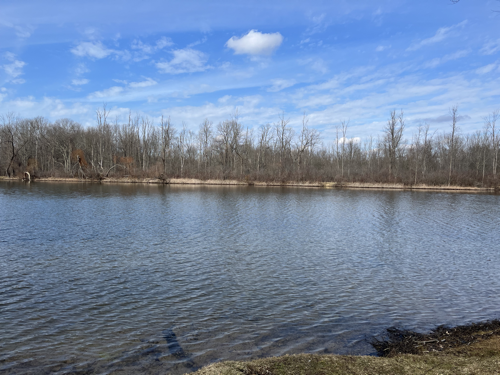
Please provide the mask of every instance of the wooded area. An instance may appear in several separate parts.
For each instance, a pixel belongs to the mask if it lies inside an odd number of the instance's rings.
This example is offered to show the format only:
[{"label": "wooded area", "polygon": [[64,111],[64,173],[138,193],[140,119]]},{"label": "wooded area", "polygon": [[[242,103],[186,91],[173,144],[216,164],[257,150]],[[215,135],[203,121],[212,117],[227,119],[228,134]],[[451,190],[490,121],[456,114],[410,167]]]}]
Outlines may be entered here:
[{"label": "wooded area", "polygon": [[290,181],[359,182],[473,186],[491,187],[499,185],[497,173],[500,137],[496,124],[499,118],[499,111],[495,111],[485,118],[483,130],[470,134],[462,134],[458,126],[458,108],[450,109],[450,123],[447,133],[434,132],[428,125],[419,126],[415,133],[406,138],[404,112],[391,111],[382,135],[363,142],[354,141],[347,121],[340,121],[336,129],[336,139],[329,144],[321,142],[321,134],[308,123],[308,118],[304,115],[300,131],[294,132],[284,114],[274,123],[261,126],[257,129],[244,128],[236,116],[215,125],[206,119],[195,133],[184,126],[175,127],[168,117],[155,124],[149,117],[129,115],[127,123],[110,123],[108,111],[105,106],[96,111],[96,126],[85,127],[69,119],[61,119],[52,123],[42,117],[23,119],[9,113],[0,117],[0,168],[4,176],[20,177],[26,172],[36,177],[60,177],[103,178],[111,176],[156,177],[166,180],[170,178],[231,179],[246,181],[268,181],[283,182]]}]

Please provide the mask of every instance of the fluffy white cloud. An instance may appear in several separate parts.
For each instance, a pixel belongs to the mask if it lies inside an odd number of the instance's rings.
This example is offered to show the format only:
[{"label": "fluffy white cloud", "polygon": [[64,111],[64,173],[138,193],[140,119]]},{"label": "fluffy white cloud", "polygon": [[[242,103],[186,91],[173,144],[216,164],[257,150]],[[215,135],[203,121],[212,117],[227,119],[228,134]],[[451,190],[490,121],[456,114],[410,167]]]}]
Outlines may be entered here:
[{"label": "fluffy white cloud", "polygon": [[73,79],[72,81],[72,85],[84,85],[88,83],[90,81],[87,79]]},{"label": "fluffy white cloud", "polygon": [[207,70],[209,66],[205,65],[208,59],[207,55],[200,51],[189,48],[172,50],[173,58],[168,62],[160,62],[156,63],[156,67],[163,73],[175,74],[186,73],[199,72]]},{"label": "fluffy white cloud", "polygon": [[463,28],[467,23],[467,19],[458,24],[448,27],[439,28],[434,36],[430,37],[431,38],[424,39],[419,42],[413,44],[406,50],[410,51],[414,51],[419,49],[424,46],[440,42],[452,35],[455,30]]},{"label": "fluffy white cloud", "polygon": [[239,38],[234,36],[229,39],[226,44],[227,47],[233,49],[235,54],[264,55],[269,55],[279,47],[283,41],[283,37],[279,32],[273,33],[262,33],[256,30],[252,30],[245,35]]},{"label": "fluffy white cloud", "polygon": [[93,58],[100,59],[104,58],[115,52],[115,51],[104,46],[101,42],[97,41],[98,42],[82,42],[77,46],[71,49],[71,52],[77,56],[84,57],[89,57]]},{"label": "fluffy white cloud", "polygon": [[290,87],[296,84],[295,80],[276,79],[272,79],[274,80],[271,80],[272,86],[266,91],[271,92],[277,92],[289,87]]},{"label": "fluffy white cloud", "polygon": [[158,82],[150,78],[146,78],[146,80],[145,81],[137,82],[132,82],[128,85],[132,88],[140,88],[152,86],[156,85]]}]

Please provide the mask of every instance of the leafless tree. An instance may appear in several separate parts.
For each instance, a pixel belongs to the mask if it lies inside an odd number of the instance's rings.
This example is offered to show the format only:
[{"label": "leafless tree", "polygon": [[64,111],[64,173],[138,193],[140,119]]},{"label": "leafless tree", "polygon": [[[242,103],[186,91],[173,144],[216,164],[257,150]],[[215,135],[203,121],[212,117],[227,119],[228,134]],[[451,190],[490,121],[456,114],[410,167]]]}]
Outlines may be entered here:
[{"label": "leafless tree", "polygon": [[289,126],[290,119],[285,119],[284,113],[279,117],[279,120],[274,126],[276,136],[275,140],[279,159],[278,167],[279,175],[279,179],[282,179],[284,171],[287,169],[287,163],[288,159],[291,155],[291,144],[293,136],[293,130]]},{"label": "leafless tree", "polygon": [[422,183],[436,185],[456,184],[470,186],[498,186],[498,155],[500,151],[500,137],[496,125],[500,114],[497,110],[486,117],[484,130],[473,134],[461,135],[458,131],[458,115],[456,107],[451,111],[452,132],[435,136],[428,125],[419,127],[406,146],[403,137],[405,126],[404,115],[393,110],[383,133],[376,138],[368,137],[367,142],[348,140],[349,122],[344,120],[336,128],[333,143],[320,143],[320,134],[306,115],[295,133],[291,122],[282,114],[274,124],[261,125],[254,133],[249,123],[244,127],[236,115],[220,122],[215,130],[208,118],[201,124],[196,134],[184,124],[179,133],[169,119],[162,117],[157,126],[150,118],[130,114],[124,123],[109,123],[109,112],[105,107],[96,111],[96,125],[84,127],[68,118],[52,122],[40,117],[24,119],[10,114],[0,117],[0,169],[6,176],[20,176],[27,171],[32,175],[51,176],[67,176],[78,175],[85,178],[104,178],[109,175],[163,176],[168,177],[212,178],[271,181],[334,181],[339,178],[349,181],[396,182],[408,184]]},{"label": "leafless tree", "polygon": [[342,141],[341,160],[341,173],[342,179],[344,176],[344,167],[345,151],[345,147],[347,140],[347,132],[350,120],[342,120],[341,124],[342,136]]},{"label": "leafless tree", "polygon": [[496,124],[500,117],[500,110],[495,110],[489,115],[485,119],[485,123],[491,145],[490,145],[492,152],[492,168],[493,178],[496,179],[497,173],[498,161],[498,157],[500,146],[500,136],[496,127]]},{"label": "leafless tree", "polygon": [[200,157],[203,161],[204,165],[204,173],[206,177],[208,174],[208,164],[210,159],[211,151],[210,146],[212,142],[213,132],[212,128],[213,126],[212,122],[207,119],[200,125],[199,132],[199,137]]},{"label": "leafless tree", "polygon": [[389,159],[389,176],[392,177],[395,173],[396,164],[398,151],[399,151],[401,144],[403,133],[405,126],[404,115],[402,109],[398,116],[395,110],[392,110],[390,116],[390,117],[384,130],[385,132],[384,146]]},{"label": "leafless tree", "polygon": [[455,136],[458,129],[457,128],[458,115],[457,117],[458,109],[458,108],[459,107],[455,106],[450,109],[451,121],[452,121],[451,128],[451,133],[449,136],[449,170],[448,181],[448,185],[449,187],[451,183],[451,179],[455,150]]}]

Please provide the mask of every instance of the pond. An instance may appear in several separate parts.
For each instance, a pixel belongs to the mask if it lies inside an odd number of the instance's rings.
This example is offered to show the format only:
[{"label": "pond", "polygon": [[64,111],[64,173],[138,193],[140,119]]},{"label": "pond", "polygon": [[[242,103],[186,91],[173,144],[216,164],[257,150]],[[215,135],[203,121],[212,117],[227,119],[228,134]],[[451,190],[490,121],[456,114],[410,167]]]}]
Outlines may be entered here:
[{"label": "pond", "polygon": [[375,354],[367,340],[391,326],[425,330],[440,324],[456,325],[499,317],[500,295],[500,195],[421,192],[243,187],[57,183],[24,183],[0,182],[0,372],[30,373],[83,371],[101,373],[167,372],[181,375],[218,360],[240,360],[295,353]]}]

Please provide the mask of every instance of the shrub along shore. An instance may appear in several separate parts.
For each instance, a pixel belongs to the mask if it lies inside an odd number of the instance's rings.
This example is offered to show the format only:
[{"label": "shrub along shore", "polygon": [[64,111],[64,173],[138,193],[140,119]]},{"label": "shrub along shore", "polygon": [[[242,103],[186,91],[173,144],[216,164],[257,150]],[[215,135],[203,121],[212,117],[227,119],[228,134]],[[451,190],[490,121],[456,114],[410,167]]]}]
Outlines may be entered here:
[{"label": "shrub along shore", "polygon": [[282,375],[315,374],[329,375],[340,374],[462,374],[500,374],[500,320],[459,326],[452,328],[441,326],[426,334],[390,327],[383,339],[374,339],[372,343],[380,357],[366,356],[326,355],[304,354],[267,358],[244,362],[230,361],[213,364],[205,367],[194,373],[200,375]]}]

